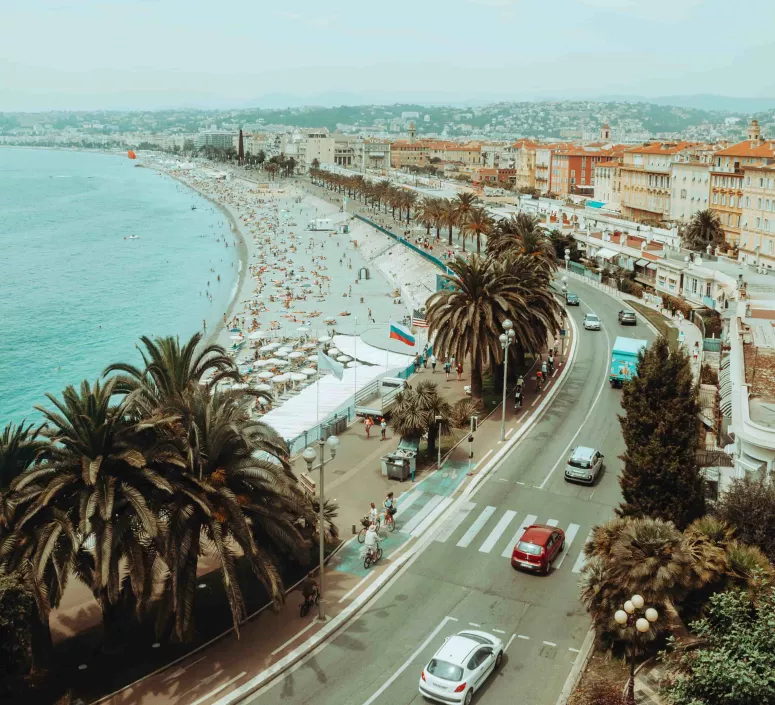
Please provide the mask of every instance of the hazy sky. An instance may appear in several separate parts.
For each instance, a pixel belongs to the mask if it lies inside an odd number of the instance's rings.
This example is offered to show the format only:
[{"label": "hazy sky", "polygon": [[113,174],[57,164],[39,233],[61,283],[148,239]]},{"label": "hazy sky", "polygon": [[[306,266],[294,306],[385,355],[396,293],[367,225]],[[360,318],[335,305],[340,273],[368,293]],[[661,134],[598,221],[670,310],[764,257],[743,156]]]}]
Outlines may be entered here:
[{"label": "hazy sky", "polygon": [[607,0],[281,0],[0,0],[0,110],[25,110],[260,105],[262,95],[285,94],[326,102],[461,101],[469,99],[529,99],[539,97],[591,97],[611,94],[657,96],[706,93],[758,97],[775,97],[775,40],[775,1],[763,0]]}]

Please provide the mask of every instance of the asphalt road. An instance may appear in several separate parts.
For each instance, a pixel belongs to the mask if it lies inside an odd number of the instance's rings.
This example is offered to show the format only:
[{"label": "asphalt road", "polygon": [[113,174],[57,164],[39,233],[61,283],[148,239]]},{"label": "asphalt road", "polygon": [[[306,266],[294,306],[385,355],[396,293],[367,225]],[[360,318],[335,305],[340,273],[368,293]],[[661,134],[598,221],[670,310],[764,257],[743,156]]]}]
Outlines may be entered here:
[{"label": "asphalt road", "polygon": [[[509,703],[515,700],[533,705],[555,705],[591,623],[577,597],[582,547],[593,526],[610,518],[621,497],[617,479],[623,447],[618,421],[621,391],[611,389],[606,380],[611,346],[617,334],[652,340],[653,332],[640,318],[637,327],[620,328],[616,315],[622,305],[593,288],[571,280],[570,290],[580,295],[581,307],[568,309],[579,330],[579,346],[568,378],[543,416],[479,487],[465,508],[429,531],[437,531],[436,540],[352,622],[325,646],[245,702],[257,705],[406,705],[426,702],[418,692],[419,673],[446,636],[471,626],[497,634],[508,646],[501,670],[492,675],[475,699],[476,703]],[[522,525],[534,522],[556,524],[566,531],[566,551],[547,577],[527,574],[511,569],[509,554]],[[570,447],[589,444],[605,454],[604,470],[592,487],[567,484],[562,475]],[[582,316],[592,310],[604,321],[600,333],[582,329]]]}]

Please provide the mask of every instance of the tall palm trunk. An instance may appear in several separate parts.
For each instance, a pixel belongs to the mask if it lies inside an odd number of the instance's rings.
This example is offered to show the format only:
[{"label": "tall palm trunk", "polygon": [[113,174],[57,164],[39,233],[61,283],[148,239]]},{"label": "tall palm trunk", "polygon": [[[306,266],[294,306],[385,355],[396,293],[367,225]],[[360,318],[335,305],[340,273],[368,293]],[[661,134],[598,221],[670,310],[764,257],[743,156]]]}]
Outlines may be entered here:
[{"label": "tall palm trunk", "polygon": [[472,364],[471,369],[471,394],[473,398],[482,399],[483,395],[483,385],[481,368],[476,364]]},{"label": "tall palm trunk", "polygon": [[53,656],[53,643],[50,626],[49,617],[41,614],[36,608],[35,613],[30,623],[31,643],[32,665],[33,672],[43,672],[47,671],[51,664]]},{"label": "tall palm trunk", "polygon": [[477,231],[476,235],[477,245],[477,254],[481,254],[481,233]]},{"label": "tall palm trunk", "polygon": [[451,223],[450,223],[448,227],[449,227],[448,234],[448,244],[451,248],[452,246],[452,233],[453,227]]}]

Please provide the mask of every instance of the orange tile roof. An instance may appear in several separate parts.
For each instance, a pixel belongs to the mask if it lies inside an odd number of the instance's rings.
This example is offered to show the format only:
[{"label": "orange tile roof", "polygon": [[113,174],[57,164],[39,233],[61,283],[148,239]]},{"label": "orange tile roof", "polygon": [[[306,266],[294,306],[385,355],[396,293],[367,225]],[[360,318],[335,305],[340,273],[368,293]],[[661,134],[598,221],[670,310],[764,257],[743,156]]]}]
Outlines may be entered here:
[{"label": "orange tile roof", "polygon": [[676,143],[668,142],[652,142],[646,145],[642,145],[625,149],[624,151],[631,153],[652,154],[675,154],[693,147],[699,146],[699,143],[691,142],[680,142]]},{"label": "orange tile roof", "polygon": [[535,149],[539,146],[537,142],[525,138],[518,140],[511,145],[512,148],[517,148],[519,149],[524,148],[531,149]]},{"label": "orange tile roof", "polygon": [[771,157],[775,156],[775,140],[767,140],[762,143],[754,142],[750,140],[743,141],[714,153],[714,156],[729,156],[752,157]]},{"label": "orange tile roof", "polygon": [[613,160],[609,161],[603,162],[598,162],[595,166],[596,168],[605,167],[616,167],[621,166],[621,162]]}]

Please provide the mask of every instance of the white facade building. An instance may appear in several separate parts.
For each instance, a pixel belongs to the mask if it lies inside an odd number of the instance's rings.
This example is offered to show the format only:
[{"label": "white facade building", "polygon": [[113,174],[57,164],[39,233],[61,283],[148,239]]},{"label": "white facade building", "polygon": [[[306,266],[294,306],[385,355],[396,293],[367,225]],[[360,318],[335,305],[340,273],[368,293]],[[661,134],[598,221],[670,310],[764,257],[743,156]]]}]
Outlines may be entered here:
[{"label": "white facade building", "polygon": [[686,162],[674,162],[671,166],[671,194],[669,220],[684,224],[689,223],[696,212],[709,208],[710,186],[710,173],[709,164],[697,161],[690,161]]}]

